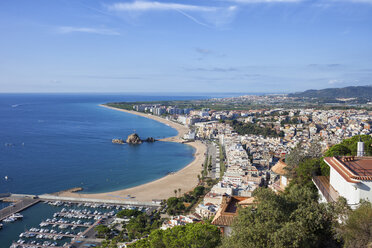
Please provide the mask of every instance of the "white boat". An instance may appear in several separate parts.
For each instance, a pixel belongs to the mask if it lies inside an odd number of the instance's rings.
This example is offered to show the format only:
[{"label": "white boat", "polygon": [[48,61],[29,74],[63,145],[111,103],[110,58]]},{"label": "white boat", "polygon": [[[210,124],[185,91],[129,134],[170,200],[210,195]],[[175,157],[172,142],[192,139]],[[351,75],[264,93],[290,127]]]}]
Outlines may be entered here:
[{"label": "white boat", "polygon": [[5,219],[2,221],[8,223],[16,221],[16,219],[9,217]]},{"label": "white boat", "polygon": [[0,231],[3,227],[3,224],[0,223]]},{"label": "white boat", "polygon": [[8,176],[5,176],[4,179],[7,180],[8,180]]},{"label": "white boat", "polygon": [[24,216],[19,213],[16,213],[10,216],[10,218],[12,218],[16,219],[16,220],[24,218],[22,217]]}]

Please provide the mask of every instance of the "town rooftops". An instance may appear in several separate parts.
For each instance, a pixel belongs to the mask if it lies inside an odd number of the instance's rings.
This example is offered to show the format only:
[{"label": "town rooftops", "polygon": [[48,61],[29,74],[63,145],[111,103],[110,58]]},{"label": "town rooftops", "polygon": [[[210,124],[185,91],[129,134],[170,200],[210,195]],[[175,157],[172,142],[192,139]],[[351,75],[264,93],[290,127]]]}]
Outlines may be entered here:
[{"label": "town rooftops", "polygon": [[362,157],[347,156],[343,157],[328,157],[324,158],[325,162],[334,169],[348,182],[353,183],[357,183],[361,181],[372,181],[372,157]]},{"label": "town rooftops", "polygon": [[233,220],[238,214],[238,205],[242,206],[243,208],[249,205],[253,205],[254,204],[253,199],[255,198],[251,197],[247,197],[229,196],[223,196],[221,207],[219,209],[212,222],[213,225],[222,226],[229,226],[232,224]]},{"label": "town rooftops", "polygon": [[286,175],[287,173],[286,169],[285,171],[286,163],[282,160],[284,159],[280,159],[271,169],[274,173],[281,175]]}]

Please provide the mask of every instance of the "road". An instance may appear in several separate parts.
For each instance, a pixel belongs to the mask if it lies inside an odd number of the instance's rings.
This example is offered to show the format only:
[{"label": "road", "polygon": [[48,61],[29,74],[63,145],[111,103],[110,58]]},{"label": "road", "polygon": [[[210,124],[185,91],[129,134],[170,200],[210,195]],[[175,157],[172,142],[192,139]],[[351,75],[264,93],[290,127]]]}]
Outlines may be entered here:
[{"label": "road", "polygon": [[219,164],[219,153],[216,151],[219,150],[219,146],[214,142],[206,141],[208,158],[209,159],[211,155],[212,157],[212,169],[213,170],[209,171],[209,176],[213,179],[219,178],[220,171],[219,170],[216,166],[217,160]]}]

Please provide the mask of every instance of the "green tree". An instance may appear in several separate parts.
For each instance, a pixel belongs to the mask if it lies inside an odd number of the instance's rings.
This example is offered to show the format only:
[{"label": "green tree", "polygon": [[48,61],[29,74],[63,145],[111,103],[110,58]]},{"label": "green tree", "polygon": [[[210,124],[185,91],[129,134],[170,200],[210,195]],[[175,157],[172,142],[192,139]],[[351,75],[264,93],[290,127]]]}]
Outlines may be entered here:
[{"label": "green tree", "polygon": [[354,248],[371,247],[372,245],[372,204],[366,201],[361,203],[361,205],[355,210],[350,212],[345,222],[340,229],[341,236],[343,237],[344,243],[344,247],[350,248]]},{"label": "green tree", "polygon": [[325,152],[325,156],[327,157],[340,156],[351,155],[351,150],[346,146],[342,144],[337,144],[335,145],[334,145],[329,149]]},{"label": "green tree", "polygon": [[333,226],[334,217],[332,211],[330,211],[326,204],[319,204],[317,201],[317,193],[307,187],[302,187],[295,185],[286,192],[282,194],[276,194],[272,190],[264,188],[257,189],[254,193],[257,203],[256,207],[249,207],[244,209],[240,209],[238,215],[233,224],[233,231],[231,236],[223,240],[222,248],[258,248],[271,247],[284,248],[299,247],[303,248],[324,247],[337,247],[338,243],[334,237]]},{"label": "green tree", "polygon": [[295,183],[301,185],[305,185],[309,186],[313,185],[312,181],[312,177],[315,173],[317,175],[321,174],[320,166],[321,166],[322,159],[320,158],[309,158],[300,163],[296,168],[296,177],[294,177],[292,182],[290,183]]},{"label": "green tree", "polygon": [[95,231],[97,231],[98,236],[102,237],[106,237],[110,234],[110,230],[107,226],[103,225],[99,225],[95,227]]},{"label": "green tree", "polygon": [[306,154],[305,156],[304,150],[301,143],[300,143],[296,145],[286,157],[285,159],[285,163],[288,165],[285,168],[288,177],[292,178],[296,176],[296,169],[298,165],[306,159]]},{"label": "green tree", "polygon": [[153,219],[149,216],[148,216],[144,213],[134,218],[131,218],[129,222],[126,226],[127,231],[128,233],[129,239],[140,238],[150,233],[151,230],[159,227],[159,221],[158,223],[159,216],[155,216]]},{"label": "green tree", "polygon": [[135,217],[141,214],[142,214],[142,212],[135,209],[124,209],[120,211],[119,211],[116,216],[119,218],[130,217],[135,216]]},{"label": "green tree", "polygon": [[152,231],[148,238],[140,240],[133,244],[128,247],[141,248],[215,248],[220,244],[221,240],[220,232],[218,228],[210,224],[198,223],[194,224],[188,224],[184,226],[177,226],[170,229],[162,230],[158,230]]},{"label": "green tree", "polygon": [[196,187],[195,187],[193,191],[193,195],[196,197],[198,197],[204,194],[205,188],[204,186],[198,186]]},{"label": "green tree", "polygon": [[333,146],[325,152],[325,156],[328,157],[335,156],[356,155],[357,153],[357,144],[361,138],[364,143],[365,156],[372,156],[372,137],[368,135],[356,135],[351,138],[343,140],[340,144],[337,144]]}]

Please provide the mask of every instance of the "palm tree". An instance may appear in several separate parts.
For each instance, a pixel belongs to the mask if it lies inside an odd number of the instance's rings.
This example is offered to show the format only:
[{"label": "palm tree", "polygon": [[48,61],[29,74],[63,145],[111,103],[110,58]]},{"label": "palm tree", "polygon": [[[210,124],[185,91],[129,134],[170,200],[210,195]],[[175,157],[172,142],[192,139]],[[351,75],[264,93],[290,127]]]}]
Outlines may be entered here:
[{"label": "palm tree", "polygon": [[176,197],[177,197],[177,190],[175,188],[174,192]]},{"label": "palm tree", "polygon": [[181,188],[178,188],[179,196],[180,198],[181,196]]}]

